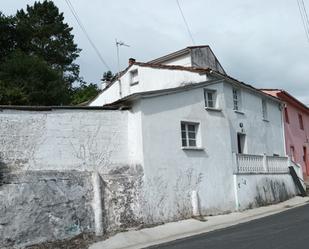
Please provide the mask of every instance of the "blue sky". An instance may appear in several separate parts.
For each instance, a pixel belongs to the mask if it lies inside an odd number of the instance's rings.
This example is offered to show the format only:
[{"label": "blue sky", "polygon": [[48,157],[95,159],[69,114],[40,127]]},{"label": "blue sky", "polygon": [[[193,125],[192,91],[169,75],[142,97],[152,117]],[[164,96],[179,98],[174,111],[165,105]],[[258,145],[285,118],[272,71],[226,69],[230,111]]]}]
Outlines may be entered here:
[{"label": "blue sky", "polygon": [[[270,1],[228,0],[179,0],[191,29],[196,45],[206,44],[210,45],[228,74],[233,77],[259,88],[283,88],[309,105],[309,43],[306,38],[298,9],[297,0],[289,1],[274,0]],[[136,0],[127,1],[123,0],[70,0],[89,34],[109,66],[115,72],[117,68],[117,60],[115,42],[115,38],[125,42],[131,46],[121,48],[120,55],[122,68],[126,67],[128,58],[133,57],[140,61],[147,61],[168,53],[181,49],[192,44],[176,4],[176,0],[158,0],[154,1]],[[98,58],[70,12],[64,0],[55,0],[54,2],[64,14],[66,22],[74,28],[75,40],[82,50],[80,57],[77,61],[81,69],[81,74],[87,82],[100,83],[103,72],[107,70]],[[5,14],[13,14],[17,10],[35,2],[31,0],[1,0],[1,11]],[[305,4],[309,9],[309,0],[304,0]]]}]

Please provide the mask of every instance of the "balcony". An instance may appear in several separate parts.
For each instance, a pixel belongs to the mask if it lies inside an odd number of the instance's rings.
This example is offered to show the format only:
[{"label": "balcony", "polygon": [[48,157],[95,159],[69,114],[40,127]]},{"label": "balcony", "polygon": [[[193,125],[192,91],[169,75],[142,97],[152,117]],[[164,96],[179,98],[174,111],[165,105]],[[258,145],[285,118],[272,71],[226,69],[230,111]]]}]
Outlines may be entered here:
[{"label": "balcony", "polygon": [[289,166],[293,166],[299,176],[302,176],[301,167],[293,162],[287,157],[271,156],[261,155],[239,154],[235,154],[236,168],[236,173],[268,173],[272,174],[281,173],[289,173]]}]

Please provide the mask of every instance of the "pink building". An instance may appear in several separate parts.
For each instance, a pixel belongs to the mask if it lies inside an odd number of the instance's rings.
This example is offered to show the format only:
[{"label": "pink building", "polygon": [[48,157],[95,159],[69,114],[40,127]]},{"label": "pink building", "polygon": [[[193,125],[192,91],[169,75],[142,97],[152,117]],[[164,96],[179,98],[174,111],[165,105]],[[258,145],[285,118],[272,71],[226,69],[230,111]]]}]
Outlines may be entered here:
[{"label": "pink building", "polygon": [[264,92],[271,95],[276,97],[285,102],[284,116],[283,119],[285,130],[285,134],[286,152],[294,161],[302,166],[304,174],[305,179],[309,180],[309,108],[298,100],[285,91],[277,89],[263,89]]}]

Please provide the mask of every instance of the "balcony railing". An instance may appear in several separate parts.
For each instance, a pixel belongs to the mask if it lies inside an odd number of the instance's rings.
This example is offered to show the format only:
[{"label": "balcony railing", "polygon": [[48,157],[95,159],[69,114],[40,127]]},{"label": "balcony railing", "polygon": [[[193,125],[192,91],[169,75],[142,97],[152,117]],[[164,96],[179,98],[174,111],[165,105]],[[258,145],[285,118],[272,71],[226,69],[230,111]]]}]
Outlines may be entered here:
[{"label": "balcony railing", "polygon": [[261,155],[240,154],[236,154],[237,173],[288,173],[289,171],[290,161],[288,157],[271,156]]}]

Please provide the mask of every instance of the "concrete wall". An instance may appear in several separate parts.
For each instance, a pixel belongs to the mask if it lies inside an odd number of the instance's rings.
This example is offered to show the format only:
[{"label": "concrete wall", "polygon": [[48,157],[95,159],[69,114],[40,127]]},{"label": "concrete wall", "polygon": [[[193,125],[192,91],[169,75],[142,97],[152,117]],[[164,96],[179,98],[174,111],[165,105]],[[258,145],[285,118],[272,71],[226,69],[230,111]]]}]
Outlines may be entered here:
[{"label": "concrete wall", "polygon": [[238,197],[237,204],[239,210],[243,210],[252,208],[262,206],[268,205],[284,201],[296,195],[297,191],[294,183],[290,174],[239,174],[234,176],[236,185],[235,188],[237,192]]},{"label": "concrete wall", "polygon": [[91,174],[86,172],[66,171],[67,172],[37,171],[26,171],[28,172],[8,173],[1,172],[0,187],[0,246],[1,248],[15,245],[21,247],[28,244],[65,239],[75,236],[81,233],[89,233],[94,232],[94,224],[92,207],[91,205],[93,197],[92,190]]},{"label": "concrete wall", "polygon": [[90,171],[95,170],[102,173],[106,173],[115,167],[120,167],[128,164],[128,147],[127,112],[99,110],[58,110],[42,112],[26,111],[3,110],[0,114],[0,161],[7,166],[15,169],[32,170],[88,170]]}]

